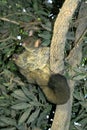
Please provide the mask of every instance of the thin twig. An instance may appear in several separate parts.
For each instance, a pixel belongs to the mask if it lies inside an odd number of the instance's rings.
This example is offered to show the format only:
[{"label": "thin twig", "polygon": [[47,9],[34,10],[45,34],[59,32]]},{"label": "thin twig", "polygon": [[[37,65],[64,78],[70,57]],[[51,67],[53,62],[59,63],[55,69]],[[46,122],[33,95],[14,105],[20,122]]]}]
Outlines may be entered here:
[{"label": "thin twig", "polygon": [[0,21],[1,20],[12,23],[18,25],[20,25],[20,23],[13,20],[8,19],[4,17],[0,17]]}]

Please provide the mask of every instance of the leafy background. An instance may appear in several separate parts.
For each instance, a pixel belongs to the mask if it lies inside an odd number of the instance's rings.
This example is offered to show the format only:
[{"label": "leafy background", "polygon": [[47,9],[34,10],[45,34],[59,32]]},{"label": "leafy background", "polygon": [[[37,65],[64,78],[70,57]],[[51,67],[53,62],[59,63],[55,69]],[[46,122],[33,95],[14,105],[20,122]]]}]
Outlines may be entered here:
[{"label": "leafy background", "polygon": [[[15,53],[19,54],[24,50],[22,46],[21,45],[25,38],[28,38],[30,30],[34,30],[34,36],[37,40],[37,38],[41,38],[42,44],[44,46],[50,46],[51,39],[52,35],[53,25],[54,25],[55,19],[64,1],[64,0],[55,1],[41,0],[25,0],[14,0],[16,1],[8,0],[0,0],[0,130],[28,130],[29,128],[38,127],[42,128],[43,130],[47,130],[51,125],[52,122],[49,121],[52,116],[53,110],[55,110],[55,106],[47,101],[44,96],[40,89],[37,86],[29,84],[25,78],[20,74],[17,67],[12,59],[13,54]],[[83,56],[81,64],[78,68],[73,68],[76,73],[76,77],[73,78],[78,81],[75,87],[74,98],[73,106],[72,111],[72,117],[71,121],[70,130],[86,130],[87,128],[87,34],[84,38],[83,47]],[[75,38],[75,31],[71,22],[71,28],[72,28],[69,32],[67,36],[66,48],[65,52],[66,56],[67,54],[71,49],[73,45],[74,44],[72,44]]]}]

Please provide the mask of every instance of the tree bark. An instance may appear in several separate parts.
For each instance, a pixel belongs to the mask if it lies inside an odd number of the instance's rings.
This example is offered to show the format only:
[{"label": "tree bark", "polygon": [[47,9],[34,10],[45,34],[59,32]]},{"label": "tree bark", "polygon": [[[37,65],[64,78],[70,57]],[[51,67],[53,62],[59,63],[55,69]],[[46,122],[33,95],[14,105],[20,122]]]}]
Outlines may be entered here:
[{"label": "tree bark", "polygon": [[[65,0],[65,1],[56,20],[55,23],[54,27],[53,36],[51,44],[50,53],[50,68],[52,73],[58,73],[63,74],[64,66],[64,53],[65,47],[66,37],[69,27],[70,22],[72,19],[72,17],[80,1],[78,0]],[[53,123],[51,129],[52,130],[69,130],[70,119],[71,117],[72,99],[73,101],[72,94],[73,94],[74,86],[75,82],[71,80],[68,80],[68,81],[70,88],[71,92],[71,96],[69,100],[66,104],[62,105],[58,105],[56,108],[56,110]],[[77,45],[76,44],[73,50],[72,49],[73,57],[72,57],[71,53],[68,58],[67,57],[68,62],[72,67],[76,67],[78,63],[78,66],[80,62],[82,57],[81,48],[80,44]],[[74,72],[70,70],[69,73],[69,74],[73,76],[74,74]],[[77,53],[78,50],[78,55]]]}]

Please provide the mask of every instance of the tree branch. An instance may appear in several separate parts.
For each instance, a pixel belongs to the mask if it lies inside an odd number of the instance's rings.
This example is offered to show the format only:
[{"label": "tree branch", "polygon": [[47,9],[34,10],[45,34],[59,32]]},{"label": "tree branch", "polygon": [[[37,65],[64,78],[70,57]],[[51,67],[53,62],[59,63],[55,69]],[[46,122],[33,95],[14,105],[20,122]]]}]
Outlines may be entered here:
[{"label": "tree branch", "polygon": [[[80,1],[78,0],[65,0],[65,2],[55,22],[54,28],[52,41],[50,51],[50,67],[52,72],[57,73],[62,73],[64,69],[64,53],[65,47],[66,35],[68,31],[69,27],[70,20],[71,20],[74,13]],[[51,130],[68,130],[69,128],[70,119],[71,115],[72,99],[72,95],[74,87],[74,83],[73,81],[71,85],[71,81],[68,81],[70,86],[71,94],[70,100],[66,103],[67,104],[57,106],[54,119]],[[78,59],[79,61],[81,60],[79,59]]]}]

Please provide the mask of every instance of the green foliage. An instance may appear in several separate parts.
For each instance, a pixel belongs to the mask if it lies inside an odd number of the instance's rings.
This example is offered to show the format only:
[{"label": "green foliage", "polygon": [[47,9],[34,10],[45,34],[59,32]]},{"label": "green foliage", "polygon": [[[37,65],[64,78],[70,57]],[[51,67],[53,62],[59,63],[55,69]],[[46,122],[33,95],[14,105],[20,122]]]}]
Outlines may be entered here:
[{"label": "green foliage", "polygon": [[[2,130],[6,127],[9,129],[13,129],[16,130],[16,129],[20,130],[20,125],[22,129],[22,127],[25,127],[21,125],[25,124],[29,127],[39,126],[37,127],[40,127],[45,128],[47,123],[46,115],[49,114],[49,113],[51,109],[51,105],[47,103],[47,102],[40,89],[38,87],[38,89],[34,86],[32,84],[32,86],[26,83],[22,82],[20,78],[15,75],[11,72],[7,70],[4,70],[2,74],[1,72],[0,83],[0,118],[0,128],[2,128]],[[40,120],[40,124],[39,122]]]},{"label": "green foliage", "polygon": [[84,82],[83,80],[81,81],[76,85],[74,95],[74,99],[72,111],[72,119],[71,123],[70,130],[72,129],[73,130],[86,130],[87,128],[87,81]]},{"label": "green foliage", "polygon": [[75,77],[72,77],[74,78],[72,79],[77,81],[76,84],[74,91],[73,97],[74,95],[74,100],[72,110],[72,117],[70,126],[70,130],[86,130],[87,128],[87,50],[84,48],[87,47],[86,43],[87,39],[87,38],[84,38],[83,47],[82,46],[83,52],[83,56],[82,60],[81,65],[76,68],[73,68],[73,69],[75,73]]},{"label": "green foliage", "polygon": [[[52,32],[52,27],[51,22],[49,18],[50,11],[52,6],[48,9],[47,5],[41,0],[42,1],[36,0],[33,1],[29,0],[17,0],[13,1],[9,0],[1,0],[0,3],[0,130],[25,130],[30,127],[32,128],[36,126],[41,128],[43,129],[47,127],[47,122],[46,115],[49,114],[51,109],[52,105],[48,103],[47,102],[43,94],[40,89],[39,89],[35,86],[27,84],[25,79],[22,77],[18,71],[18,69],[14,63],[13,58],[12,58],[14,53],[18,53],[19,54],[23,51],[23,47],[21,45],[25,38],[29,37],[29,31],[32,30],[34,31],[34,37],[39,38],[43,41],[44,41],[43,45],[49,45],[50,43]],[[46,35],[43,34],[46,33]]]}]

